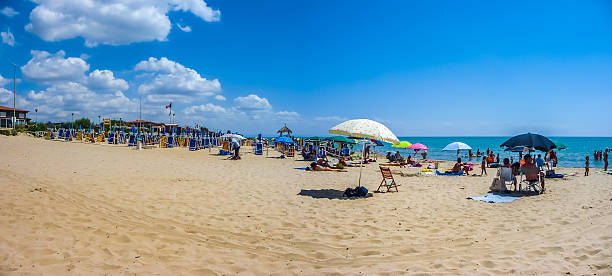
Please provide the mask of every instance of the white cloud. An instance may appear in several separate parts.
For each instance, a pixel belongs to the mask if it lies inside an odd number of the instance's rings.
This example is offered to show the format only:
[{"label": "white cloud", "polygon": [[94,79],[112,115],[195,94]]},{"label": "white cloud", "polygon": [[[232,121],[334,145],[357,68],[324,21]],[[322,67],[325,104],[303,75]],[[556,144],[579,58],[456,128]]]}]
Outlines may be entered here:
[{"label": "white cloud", "polygon": [[300,118],[300,114],[294,111],[280,111],[275,113],[275,115],[281,120],[296,120]]},{"label": "white cloud", "polygon": [[179,29],[184,32],[191,32],[192,30],[190,26],[186,26],[184,27],[182,26],[178,23],[176,24]]},{"label": "white cloud", "polygon": [[236,108],[246,110],[270,110],[273,108],[272,107],[266,98],[261,98],[255,94],[251,94],[245,97],[238,97],[234,99],[234,100],[236,104]]},{"label": "white cloud", "polygon": [[157,40],[165,41],[171,29],[171,22],[167,15],[169,11],[179,11],[190,12],[207,22],[220,21],[220,11],[208,7],[205,1],[197,0],[96,0],[37,0],[38,5],[30,12],[30,23],[26,25],[25,29],[37,35],[45,41],[57,41],[79,37],[84,37],[86,46],[93,47],[99,44],[118,45]]},{"label": "white cloud", "polygon": [[83,59],[73,57],[65,58],[65,53],[62,49],[52,56],[49,52],[43,51],[31,50],[32,59],[27,62],[28,63],[20,68],[25,77],[39,83],[48,83],[60,81],[82,81],[85,77],[85,72],[89,70],[90,66]]},{"label": "white cloud", "polygon": [[208,103],[200,105],[192,106],[191,106],[185,109],[185,114],[192,115],[190,114],[203,113],[222,113],[226,112],[226,109],[220,106],[209,103]]},{"label": "white cloud", "polygon": [[225,101],[226,99],[224,96],[220,95],[216,95],[215,98],[216,100],[221,101]]},{"label": "white cloud", "polygon": [[94,114],[102,114],[106,116],[109,114],[126,114],[130,113],[135,114],[138,110],[138,101],[127,98],[121,91],[117,91],[110,93],[97,93],[82,84],[74,82],[64,82],[52,86],[44,90],[37,92],[31,90],[28,94],[27,99],[37,106],[39,110],[39,114],[45,117],[63,120],[73,112],[81,116],[97,117]]},{"label": "white cloud", "polygon": [[0,77],[0,87],[1,87],[11,82],[11,80],[4,78],[1,74]]},{"label": "white cloud", "polygon": [[142,61],[135,66],[135,70],[140,71],[151,72],[152,76],[143,76],[148,79],[137,88],[140,94],[147,95],[147,99],[160,102],[167,101],[176,101],[187,102],[195,100],[201,97],[212,96],[221,91],[221,85],[218,79],[210,80],[204,78],[196,71],[164,57],[158,59],[151,57],[148,60]]},{"label": "white cloud", "polygon": [[128,83],[122,79],[116,79],[112,71],[108,70],[98,70],[96,69],[90,73],[87,82],[89,88],[94,90],[115,91],[126,91],[129,87]]},{"label": "white cloud", "polygon": [[346,121],[347,119],[347,118],[336,116],[322,116],[324,117],[319,116],[317,117],[315,117],[314,120],[321,121],[337,122],[338,121]]},{"label": "white cloud", "polygon": [[6,16],[8,17],[12,17],[20,13],[16,11],[11,7],[6,6],[8,7],[3,8],[0,12],[1,13]]},{"label": "white cloud", "polygon": [[14,36],[10,30],[10,29],[5,32],[0,32],[0,35],[4,44],[8,44],[10,46],[14,46],[15,44],[15,40]]}]

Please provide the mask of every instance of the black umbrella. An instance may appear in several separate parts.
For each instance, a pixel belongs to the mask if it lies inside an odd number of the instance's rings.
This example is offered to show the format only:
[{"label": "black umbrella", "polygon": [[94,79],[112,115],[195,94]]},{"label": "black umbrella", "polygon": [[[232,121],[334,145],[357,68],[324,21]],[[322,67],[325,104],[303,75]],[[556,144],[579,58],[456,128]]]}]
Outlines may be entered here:
[{"label": "black umbrella", "polygon": [[547,152],[553,149],[557,146],[549,139],[544,136],[537,134],[527,133],[525,134],[518,135],[509,139],[500,145],[502,147],[521,147],[534,148],[541,151]]}]

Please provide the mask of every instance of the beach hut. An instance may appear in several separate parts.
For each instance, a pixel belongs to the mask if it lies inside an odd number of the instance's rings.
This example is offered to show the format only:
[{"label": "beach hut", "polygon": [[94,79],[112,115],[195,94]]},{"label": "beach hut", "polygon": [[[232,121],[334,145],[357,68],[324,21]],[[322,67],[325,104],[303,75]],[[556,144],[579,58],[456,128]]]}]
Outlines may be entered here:
[{"label": "beach hut", "polygon": [[283,127],[276,132],[279,133],[279,136],[283,136],[283,133],[286,133],[288,137],[289,136],[293,133],[292,132],[286,125],[285,123],[284,127]]}]

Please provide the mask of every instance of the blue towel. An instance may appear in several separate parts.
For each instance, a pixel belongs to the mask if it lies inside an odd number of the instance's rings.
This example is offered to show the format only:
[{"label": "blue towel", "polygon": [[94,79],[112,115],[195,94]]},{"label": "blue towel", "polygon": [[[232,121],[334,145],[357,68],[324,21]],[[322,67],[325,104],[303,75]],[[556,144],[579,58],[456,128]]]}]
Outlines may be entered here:
[{"label": "blue towel", "polygon": [[454,173],[449,171],[446,171],[442,173],[437,170],[436,171],[436,175],[451,176],[461,176],[463,175],[463,171],[459,171],[458,173]]},{"label": "blue towel", "polygon": [[485,195],[477,197],[467,197],[467,199],[469,199],[491,203],[500,203],[511,202],[515,200],[521,198],[508,195],[495,193],[489,193]]}]

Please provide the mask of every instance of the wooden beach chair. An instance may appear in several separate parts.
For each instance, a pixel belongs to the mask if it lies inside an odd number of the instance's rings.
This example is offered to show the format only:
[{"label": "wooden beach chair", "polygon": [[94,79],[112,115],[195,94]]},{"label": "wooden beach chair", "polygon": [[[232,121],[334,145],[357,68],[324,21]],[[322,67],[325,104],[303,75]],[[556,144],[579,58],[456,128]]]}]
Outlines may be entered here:
[{"label": "wooden beach chair", "polygon": [[397,184],[396,183],[391,172],[390,168],[388,167],[379,166],[381,173],[383,178],[376,192],[380,192],[381,187],[386,187],[386,192],[388,192],[393,188],[395,188],[396,192],[398,192]]}]

